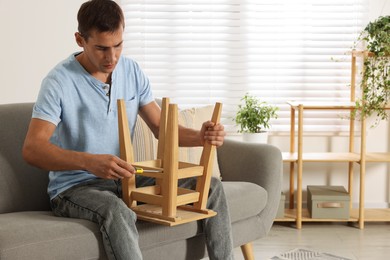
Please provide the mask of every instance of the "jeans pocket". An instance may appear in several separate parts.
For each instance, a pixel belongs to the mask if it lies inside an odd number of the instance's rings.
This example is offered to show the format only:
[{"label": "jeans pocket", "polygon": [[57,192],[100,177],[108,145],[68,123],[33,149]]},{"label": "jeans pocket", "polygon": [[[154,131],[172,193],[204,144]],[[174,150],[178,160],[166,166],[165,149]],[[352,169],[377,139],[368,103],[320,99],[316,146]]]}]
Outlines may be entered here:
[{"label": "jeans pocket", "polygon": [[65,216],[61,210],[60,204],[62,203],[62,199],[59,195],[57,196],[50,201],[50,204],[53,212],[56,216],[63,217]]},{"label": "jeans pocket", "polygon": [[54,211],[58,206],[59,201],[58,201],[59,199],[57,195],[56,197],[50,200],[50,205],[52,210]]}]

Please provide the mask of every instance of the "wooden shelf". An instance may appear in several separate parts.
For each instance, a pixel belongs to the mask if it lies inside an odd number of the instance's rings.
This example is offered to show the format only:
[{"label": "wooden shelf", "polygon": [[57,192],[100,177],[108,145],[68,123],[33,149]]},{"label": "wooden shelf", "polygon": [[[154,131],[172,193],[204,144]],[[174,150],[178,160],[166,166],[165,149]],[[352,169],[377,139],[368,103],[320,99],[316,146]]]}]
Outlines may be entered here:
[{"label": "wooden shelf", "polygon": [[306,162],[357,162],[360,160],[360,156],[358,154],[352,153],[304,153],[302,157],[302,160]]},{"label": "wooden shelf", "polygon": [[[360,155],[357,153],[334,153],[328,152],[330,153],[303,153],[302,158],[303,162],[360,162]],[[390,162],[390,153],[366,153],[366,162]],[[298,158],[298,153],[293,153],[283,152],[282,157],[284,162],[297,162]]]},{"label": "wooden shelf", "polygon": [[[353,102],[325,102],[299,101],[287,101],[287,104],[291,106],[292,108],[297,109],[301,106],[306,110],[351,110],[356,108],[356,104]],[[385,109],[388,110],[390,109],[390,106],[386,106]]]},{"label": "wooden shelf", "polygon": [[[302,222],[358,222],[358,218],[354,215],[356,214],[351,214],[351,217],[347,219],[338,219],[328,218],[324,219],[320,218],[311,218],[308,210],[306,209],[302,209]],[[296,209],[286,209],[285,212],[285,218],[276,219],[275,221],[280,222],[294,222],[297,220],[295,219],[296,213]],[[356,210],[352,210],[356,212],[358,211]]]},{"label": "wooden shelf", "polygon": [[367,153],[366,156],[366,162],[390,162],[390,153]]},{"label": "wooden shelf", "polygon": [[[366,209],[364,210],[365,218],[365,222],[388,222],[390,219],[390,209]],[[358,216],[358,214],[356,211],[355,215]]]},{"label": "wooden shelf", "polygon": [[[302,209],[302,222],[359,222],[359,209],[352,209],[350,213],[350,219],[327,219],[311,218],[308,209]],[[390,209],[365,209],[364,212],[365,218],[365,222],[388,222],[390,218]],[[296,209],[286,209],[284,218],[279,218],[275,219],[275,222],[296,222]]]},{"label": "wooden shelf", "polygon": [[[302,156],[302,160],[305,162],[359,162],[360,160],[360,155],[356,153],[332,153],[328,152],[330,153],[303,153]],[[289,153],[285,152],[287,153],[282,153],[283,161],[286,162],[296,162],[298,159],[298,153]]]},{"label": "wooden shelf", "polygon": [[[366,163],[390,162],[390,153],[378,152],[367,152],[366,147],[366,119],[361,117],[359,130],[361,134],[359,147],[355,147],[355,137],[356,125],[354,119],[350,117],[349,140],[348,152],[344,153],[335,153],[331,152],[323,153],[308,153],[303,151],[304,135],[304,115],[307,110],[347,110],[347,112],[356,109],[355,103],[356,99],[356,77],[357,73],[356,58],[368,57],[370,53],[366,51],[353,51],[351,62],[351,89],[350,102],[345,102],[291,101],[287,102],[290,106],[290,151],[282,154],[284,162],[290,162],[290,185],[289,198],[290,208],[294,207],[294,202],[296,202],[296,209],[285,211],[285,217],[279,221],[288,221],[295,222],[298,229],[302,228],[302,222],[319,221],[325,222],[330,221],[358,222],[359,228],[363,230],[365,222],[376,221],[386,221],[390,222],[390,209],[365,209],[364,205]],[[302,192],[303,172],[304,164],[308,162],[348,162],[348,192],[353,193],[355,189],[354,174],[354,163],[358,163],[360,172],[357,192],[359,196],[359,209],[355,209],[351,211],[350,218],[345,220],[335,219],[314,219],[310,218],[308,211],[302,208]],[[296,201],[293,199],[296,194]],[[296,187],[294,182],[296,179]],[[386,109],[390,108],[388,105]]]},{"label": "wooden shelf", "polygon": [[[323,102],[301,101],[290,101],[292,100],[286,102],[291,107],[295,109],[298,109],[301,105],[304,109],[309,110],[351,110],[356,108],[356,104],[353,102]],[[390,106],[387,106],[383,108],[389,111],[390,107]]]},{"label": "wooden shelf", "polygon": [[353,109],[356,107],[355,103],[351,102],[322,102],[302,101],[287,101],[287,105],[288,103],[292,108],[296,109],[300,106],[301,106],[305,109],[321,110],[322,109],[328,110],[330,109],[339,110],[343,110],[347,109],[348,110]]},{"label": "wooden shelf", "polygon": [[283,162],[296,162],[297,160],[297,153],[294,153],[282,152],[282,156]]}]

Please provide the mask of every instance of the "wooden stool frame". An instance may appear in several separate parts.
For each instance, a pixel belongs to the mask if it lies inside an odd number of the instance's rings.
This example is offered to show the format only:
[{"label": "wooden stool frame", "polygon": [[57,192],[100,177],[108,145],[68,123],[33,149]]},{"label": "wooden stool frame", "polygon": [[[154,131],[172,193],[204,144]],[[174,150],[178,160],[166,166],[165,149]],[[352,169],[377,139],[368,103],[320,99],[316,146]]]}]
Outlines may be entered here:
[{"label": "wooden stool frame", "polygon": [[[178,113],[178,109],[176,104],[169,104],[169,98],[163,98],[162,105],[158,147],[157,152],[157,159],[148,161],[138,162],[134,162],[133,151],[127,117],[125,104],[123,100],[118,100],[118,120],[120,151],[120,157],[135,167],[143,168],[145,171],[139,174],[156,179],[156,185],[144,187],[136,187],[135,180],[135,176],[128,178],[124,178],[122,182],[122,193],[123,199],[127,206],[133,210],[137,215],[139,219],[165,225],[172,226],[215,216],[217,213],[206,208],[212,172],[212,167],[216,147],[206,142],[204,146],[199,164],[195,164],[184,162],[179,162],[178,157],[179,152]],[[178,187],[178,179],[196,177],[197,181],[195,190],[186,189]],[[211,120],[213,123],[219,123],[221,114],[222,107],[222,103],[216,103]],[[151,169],[154,172],[146,172]],[[143,202],[138,206],[137,202]]]}]

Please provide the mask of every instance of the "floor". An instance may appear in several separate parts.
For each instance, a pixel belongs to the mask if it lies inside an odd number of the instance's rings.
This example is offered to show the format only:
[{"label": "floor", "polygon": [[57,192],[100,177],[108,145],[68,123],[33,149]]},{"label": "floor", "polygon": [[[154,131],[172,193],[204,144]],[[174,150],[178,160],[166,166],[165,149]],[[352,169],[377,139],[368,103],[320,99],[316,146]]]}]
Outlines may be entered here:
[{"label": "floor", "polygon": [[[301,230],[297,230],[290,223],[275,223],[270,232],[266,238],[260,239],[253,243],[254,251],[256,260],[265,260],[295,248],[303,248],[315,251],[330,253],[355,260],[381,260],[390,259],[390,223],[366,223],[365,228],[361,230],[354,226],[343,223],[303,223]],[[238,247],[235,251],[235,259],[238,260],[244,259]]]}]

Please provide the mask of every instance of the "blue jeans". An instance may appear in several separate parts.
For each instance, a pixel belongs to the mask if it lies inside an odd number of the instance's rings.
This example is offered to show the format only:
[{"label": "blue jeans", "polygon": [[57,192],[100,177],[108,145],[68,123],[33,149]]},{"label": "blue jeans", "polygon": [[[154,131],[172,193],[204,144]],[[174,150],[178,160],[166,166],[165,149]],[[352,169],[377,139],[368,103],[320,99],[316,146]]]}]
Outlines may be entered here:
[{"label": "blue jeans", "polygon": [[[139,237],[136,225],[137,218],[135,213],[127,207],[121,198],[121,182],[111,180],[98,179],[74,186],[60,194],[51,201],[52,207],[54,214],[58,216],[85,219],[89,220],[98,224],[101,232],[106,253],[109,259],[114,259],[135,260],[142,259],[142,255],[139,247],[138,239]],[[217,212],[217,216],[203,220],[206,245],[208,250],[209,258],[223,260],[233,259],[233,248],[231,230],[230,217],[228,212],[227,203],[222,184],[218,179],[212,177],[207,208]],[[179,187],[194,188],[196,183],[194,178],[179,180]],[[152,185],[154,180],[140,176],[137,176],[137,187],[143,186]]]}]

